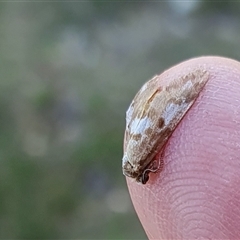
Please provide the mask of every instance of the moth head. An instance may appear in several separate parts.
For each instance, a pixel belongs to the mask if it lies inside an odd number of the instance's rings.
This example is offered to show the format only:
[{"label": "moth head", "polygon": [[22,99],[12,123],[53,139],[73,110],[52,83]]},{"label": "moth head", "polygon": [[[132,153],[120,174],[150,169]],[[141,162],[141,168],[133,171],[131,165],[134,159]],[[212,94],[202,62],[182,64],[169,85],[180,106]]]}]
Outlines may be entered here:
[{"label": "moth head", "polygon": [[129,160],[128,156],[126,155],[124,155],[122,160],[123,166],[122,164],[123,173],[125,176],[133,178],[137,178],[138,174],[137,174],[136,170]]},{"label": "moth head", "polygon": [[149,179],[149,171],[144,171],[143,174],[140,170],[136,171],[136,169],[131,163],[128,159],[128,156],[126,155],[124,155],[123,160],[123,174],[128,177],[134,178],[137,182],[139,182],[143,184],[147,184],[146,183]]}]

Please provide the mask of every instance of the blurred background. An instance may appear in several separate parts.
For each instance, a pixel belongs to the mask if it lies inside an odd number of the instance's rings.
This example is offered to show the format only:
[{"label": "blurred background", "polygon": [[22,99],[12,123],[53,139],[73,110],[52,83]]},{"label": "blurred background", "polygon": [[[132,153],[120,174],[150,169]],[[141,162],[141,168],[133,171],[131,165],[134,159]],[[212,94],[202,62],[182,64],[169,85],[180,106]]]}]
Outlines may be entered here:
[{"label": "blurred background", "polygon": [[240,59],[240,4],[236,1],[58,1],[10,1],[0,2],[0,185],[0,239],[147,239],[136,215],[130,199],[121,167],[122,146],[125,124],[125,112],[135,94],[146,80],[179,62],[193,57],[205,55],[220,55]]}]

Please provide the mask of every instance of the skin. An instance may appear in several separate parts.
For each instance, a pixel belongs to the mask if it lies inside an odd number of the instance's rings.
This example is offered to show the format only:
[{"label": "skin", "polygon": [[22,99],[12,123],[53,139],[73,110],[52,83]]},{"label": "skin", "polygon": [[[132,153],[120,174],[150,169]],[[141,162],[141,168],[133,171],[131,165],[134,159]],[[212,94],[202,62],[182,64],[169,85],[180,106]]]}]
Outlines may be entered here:
[{"label": "skin", "polygon": [[240,239],[240,122],[240,63],[231,59],[216,57],[202,57],[189,60],[171,68],[167,73],[173,76],[181,74],[186,68],[193,69],[197,66],[204,65],[210,74],[209,80],[199,97],[175,130],[169,140],[164,151],[164,166],[162,172],[150,173],[148,181],[144,186],[127,177],[127,182],[131,198],[139,218],[149,239]]}]

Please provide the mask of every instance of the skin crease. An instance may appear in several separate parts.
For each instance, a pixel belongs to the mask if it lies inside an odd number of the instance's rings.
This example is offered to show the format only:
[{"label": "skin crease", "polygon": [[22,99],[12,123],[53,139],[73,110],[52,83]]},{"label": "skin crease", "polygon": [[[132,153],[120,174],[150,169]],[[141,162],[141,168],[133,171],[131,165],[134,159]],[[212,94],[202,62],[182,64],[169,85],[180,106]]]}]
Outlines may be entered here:
[{"label": "skin crease", "polygon": [[169,140],[164,151],[164,166],[161,172],[150,174],[150,179],[144,186],[127,177],[127,182],[131,198],[139,218],[149,239],[240,239],[240,138],[240,62],[220,57],[201,57],[186,61],[168,70],[162,74],[163,78],[167,77],[174,78],[185,73],[186,69],[193,69],[202,65],[210,74],[209,81],[194,104],[184,117],[175,130]]}]

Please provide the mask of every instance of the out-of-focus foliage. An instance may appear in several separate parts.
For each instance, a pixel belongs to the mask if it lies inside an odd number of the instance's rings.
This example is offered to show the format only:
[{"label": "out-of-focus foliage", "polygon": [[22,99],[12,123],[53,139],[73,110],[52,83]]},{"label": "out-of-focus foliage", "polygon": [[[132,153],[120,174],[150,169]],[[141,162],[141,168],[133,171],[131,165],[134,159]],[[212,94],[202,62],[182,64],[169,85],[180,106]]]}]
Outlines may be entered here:
[{"label": "out-of-focus foliage", "polygon": [[55,238],[74,239],[142,239],[146,237],[133,209],[121,169],[122,145],[125,123],[125,112],[132,98],[143,83],[154,75],[183,60],[200,55],[221,55],[239,59],[240,55],[240,33],[239,29],[240,15],[240,5],[236,2],[187,1],[141,2],[121,1],[82,1],[78,2],[64,1],[12,1],[0,3],[0,174],[0,238],[5,239],[51,239]]}]

